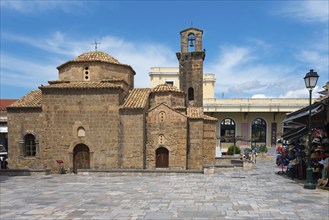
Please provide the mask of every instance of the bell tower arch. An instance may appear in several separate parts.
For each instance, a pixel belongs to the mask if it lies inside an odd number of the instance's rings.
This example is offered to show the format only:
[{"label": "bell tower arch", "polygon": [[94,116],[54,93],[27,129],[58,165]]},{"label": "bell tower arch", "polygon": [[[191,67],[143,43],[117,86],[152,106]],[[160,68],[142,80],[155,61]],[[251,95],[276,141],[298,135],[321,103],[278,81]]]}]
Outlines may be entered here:
[{"label": "bell tower arch", "polygon": [[180,89],[187,94],[186,98],[186,102],[187,106],[203,107],[203,63],[205,56],[205,52],[202,48],[202,39],[203,31],[196,28],[192,27],[187,29],[180,32],[181,40],[181,52],[177,52],[176,55],[179,62],[179,71]]}]

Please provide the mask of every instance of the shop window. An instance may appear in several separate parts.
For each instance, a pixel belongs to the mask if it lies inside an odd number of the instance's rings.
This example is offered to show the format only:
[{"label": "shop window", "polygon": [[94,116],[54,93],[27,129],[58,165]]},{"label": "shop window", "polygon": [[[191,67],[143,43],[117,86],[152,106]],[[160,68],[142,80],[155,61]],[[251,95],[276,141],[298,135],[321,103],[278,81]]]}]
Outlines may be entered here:
[{"label": "shop window", "polygon": [[24,146],[25,156],[28,157],[32,157],[36,156],[36,145],[35,136],[32,134],[26,134],[24,137]]},{"label": "shop window", "polygon": [[220,125],[221,135],[221,142],[230,143],[234,143],[235,133],[235,121],[230,118],[226,118],[222,120]]},{"label": "shop window", "polygon": [[252,138],[252,142],[255,143],[256,146],[258,141],[258,143],[265,143],[266,145],[266,134],[267,130],[266,128],[267,126],[265,120],[264,120],[260,118],[256,118],[256,119],[252,121]]},{"label": "shop window", "polygon": [[83,127],[79,127],[77,133],[78,137],[85,137],[85,129]]}]

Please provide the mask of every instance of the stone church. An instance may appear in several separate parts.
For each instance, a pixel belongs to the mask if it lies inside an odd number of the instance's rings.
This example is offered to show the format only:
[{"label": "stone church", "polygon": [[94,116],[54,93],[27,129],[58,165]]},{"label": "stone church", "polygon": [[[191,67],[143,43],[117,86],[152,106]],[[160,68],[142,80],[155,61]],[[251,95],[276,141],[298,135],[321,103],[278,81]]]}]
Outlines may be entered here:
[{"label": "stone church", "polygon": [[[180,89],[168,84],[162,84],[152,88],[134,88],[134,78],[136,73],[131,66],[121,63],[116,59],[106,53],[98,51],[84,53],[74,59],[63,64],[58,67],[58,80],[50,81],[48,85],[42,85],[36,90],[32,91],[7,108],[8,112],[8,123],[9,135],[8,140],[10,148],[9,163],[10,168],[21,168],[40,169],[49,168],[54,172],[58,171],[58,161],[62,162],[65,169],[69,172],[75,172],[79,169],[158,169],[182,170],[189,169],[202,169],[202,164],[213,164],[215,159],[216,133],[216,127],[217,119],[203,114],[203,61],[205,57],[205,52],[202,48],[202,31],[192,27],[180,32],[181,38],[181,52],[176,53],[179,63]],[[192,45],[194,50],[189,50]]]}]

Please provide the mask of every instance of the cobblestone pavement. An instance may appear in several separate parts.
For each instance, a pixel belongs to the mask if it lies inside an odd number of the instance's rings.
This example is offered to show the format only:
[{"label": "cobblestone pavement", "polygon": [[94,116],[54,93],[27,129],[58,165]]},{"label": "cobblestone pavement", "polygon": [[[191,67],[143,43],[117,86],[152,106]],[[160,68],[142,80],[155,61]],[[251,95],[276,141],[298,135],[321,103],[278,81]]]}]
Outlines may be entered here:
[{"label": "cobblestone pavement", "polygon": [[212,175],[194,174],[111,174],[107,176],[88,176],[66,175],[34,176],[0,177],[1,191],[0,196],[1,220],[24,219],[40,219],[44,220],[51,219],[254,219],[324,219],[329,220],[329,192],[321,189],[312,190],[304,189],[303,184],[277,174],[273,159],[266,158],[258,159],[257,164],[252,171],[235,170],[216,173]]}]

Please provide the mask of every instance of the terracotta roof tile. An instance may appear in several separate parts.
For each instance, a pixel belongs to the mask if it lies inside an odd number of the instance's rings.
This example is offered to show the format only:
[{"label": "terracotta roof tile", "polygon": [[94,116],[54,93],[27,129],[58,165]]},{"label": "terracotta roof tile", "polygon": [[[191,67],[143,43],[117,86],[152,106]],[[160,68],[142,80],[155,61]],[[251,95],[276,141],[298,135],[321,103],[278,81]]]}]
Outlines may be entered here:
[{"label": "terracotta roof tile", "polygon": [[40,86],[39,89],[101,89],[118,88],[122,88],[122,86],[107,82],[78,82],[60,81],[50,81],[51,84],[50,84],[46,86]]},{"label": "terracotta roof tile", "polygon": [[9,108],[32,108],[41,107],[41,90],[35,90],[33,91],[32,91],[9,106]]},{"label": "terracotta roof tile", "polygon": [[108,54],[104,52],[98,51],[94,51],[90,52],[87,52],[80,55],[74,59],[66,62],[57,67],[57,69],[59,69],[65,66],[70,63],[87,62],[102,62],[119,65],[124,66],[131,68],[134,74],[135,74],[135,72],[130,65],[120,63],[118,60]]},{"label": "terracotta roof tile", "polygon": [[173,92],[184,93],[184,92],[180,90],[176,87],[168,84],[161,84],[157,86],[152,89],[151,92]]},{"label": "terracotta roof tile", "polygon": [[108,54],[104,52],[98,51],[94,51],[90,52],[84,53],[75,58],[73,61],[78,61],[76,62],[83,61],[99,61],[116,64],[121,64],[118,60]]},{"label": "terracotta roof tile", "polygon": [[16,99],[0,99],[0,111],[2,111],[7,110],[5,109],[16,101],[18,100]]},{"label": "terracotta roof tile", "polygon": [[188,108],[187,109],[187,116],[192,119],[201,119],[208,120],[217,121],[218,119],[204,114],[203,108],[201,107],[190,107]]},{"label": "terracotta roof tile", "polygon": [[146,106],[148,100],[149,92],[150,94],[150,89],[146,88],[135,88],[137,89],[133,89],[127,98],[126,98],[124,102],[120,107],[120,109],[144,109]]},{"label": "terracotta roof tile", "polygon": [[204,113],[203,118],[204,120],[213,121],[218,121],[218,119],[214,117],[209,116],[205,114]]},{"label": "terracotta roof tile", "polygon": [[187,108],[187,115],[189,118],[196,119],[203,119],[203,108],[199,107],[191,107]]}]

